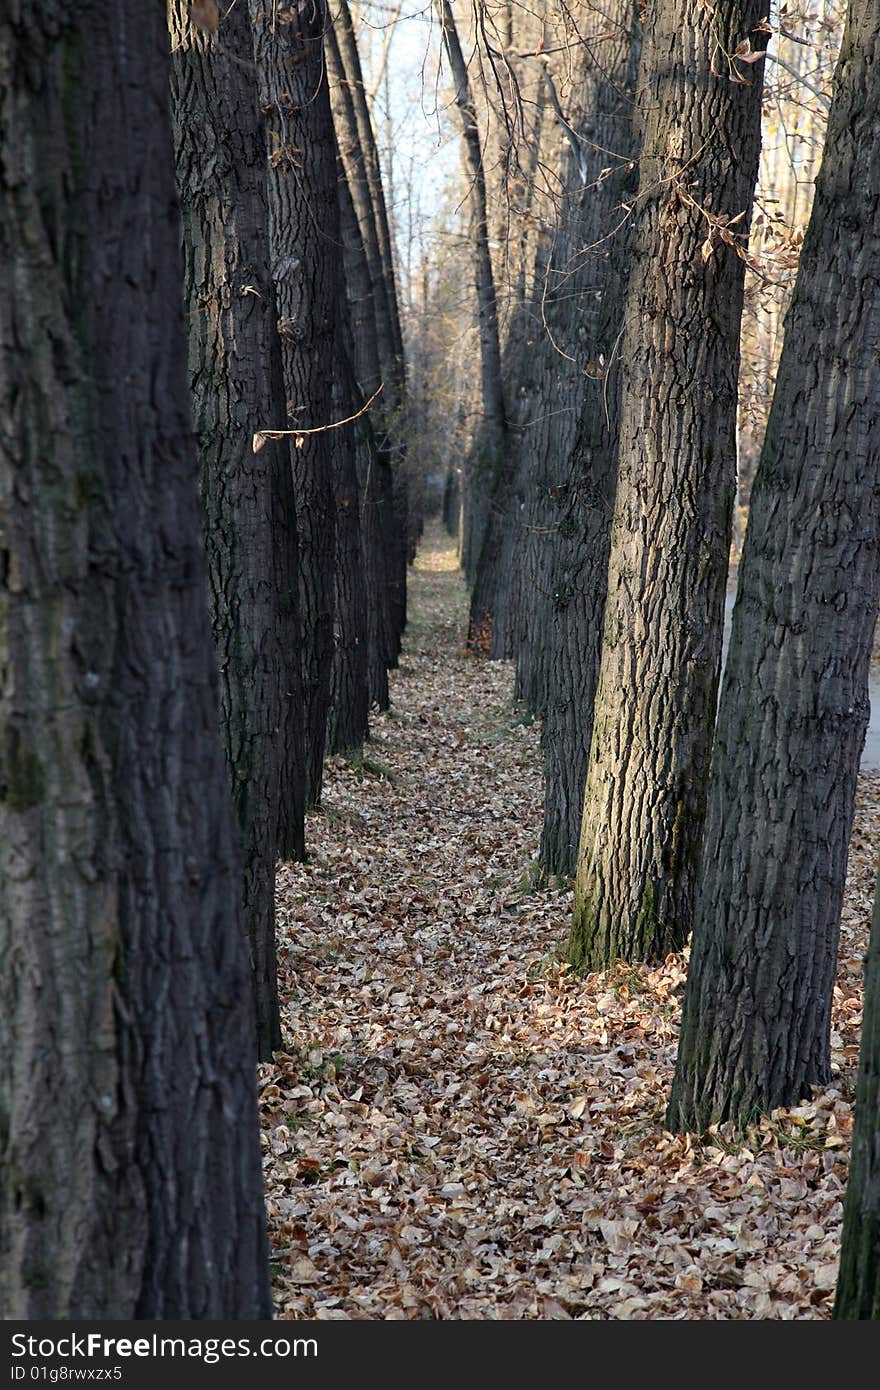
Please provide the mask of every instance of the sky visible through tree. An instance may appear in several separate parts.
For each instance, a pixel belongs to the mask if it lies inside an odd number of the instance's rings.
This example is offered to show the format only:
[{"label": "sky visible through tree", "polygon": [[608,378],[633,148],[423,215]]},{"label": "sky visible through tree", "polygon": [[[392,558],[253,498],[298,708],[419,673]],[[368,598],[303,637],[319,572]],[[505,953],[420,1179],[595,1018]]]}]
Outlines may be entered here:
[{"label": "sky visible through tree", "polygon": [[445,64],[441,71],[439,33],[431,5],[415,3],[389,4],[371,1],[360,8],[362,20],[363,65],[368,88],[374,89],[374,115],[385,177],[390,173],[389,194],[402,275],[408,280],[425,255],[430,255],[432,240],[452,229],[438,225],[438,213],[445,205],[455,209],[457,202],[452,186],[459,168],[458,132],[449,113],[451,98]]}]

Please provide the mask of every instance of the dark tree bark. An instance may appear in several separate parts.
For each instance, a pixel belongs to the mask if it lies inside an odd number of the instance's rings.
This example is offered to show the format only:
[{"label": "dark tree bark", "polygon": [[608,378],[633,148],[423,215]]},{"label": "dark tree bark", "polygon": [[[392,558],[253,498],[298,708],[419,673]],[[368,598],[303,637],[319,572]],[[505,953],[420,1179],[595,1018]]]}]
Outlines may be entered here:
[{"label": "dark tree bark", "polygon": [[[360,443],[357,420],[332,431],[334,500],[336,507],[335,620],[330,704],[328,714],[327,745],[330,752],[348,752],[361,748],[368,735],[369,690],[368,685],[368,629],[366,575],[361,526],[361,507],[357,460]],[[349,361],[350,343],[347,300],[341,284],[336,352],[337,369],[334,381],[334,413],[337,420],[349,420],[360,408]]]},{"label": "dark tree bark", "polygon": [[[251,23],[245,8],[237,6],[228,14],[219,33],[202,33],[191,25],[186,0],[174,0],[168,11],[172,43],[172,98],[179,198],[182,212],[185,301],[189,340],[189,371],[205,513],[212,624],[221,678],[222,730],[244,861],[243,910],[254,967],[258,1049],[265,1060],[281,1045],[274,925],[274,883],[280,812],[281,736],[291,701],[286,684],[290,653],[299,661],[300,641],[296,607],[286,592],[276,601],[275,547],[297,554],[295,532],[279,530],[279,507],[293,520],[289,441],[271,442],[254,455],[251,442],[256,431],[286,427],[274,286],[270,278],[264,136],[252,71]],[[304,762],[301,726],[293,763],[301,777],[295,800],[296,849],[303,850]]]},{"label": "dark tree bark", "polygon": [[[371,184],[360,132],[365,123],[362,111],[360,126],[355,106],[355,92],[363,93],[363,87],[347,69],[340,48],[340,34],[344,28],[349,35],[348,57],[358,56],[350,26],[350,17],[339,15],[333,25],[328,25],[325,36],[325,48],[334,122],[340,157],[359,226],[371,282],[371,306],[374,319],[372,334],[375,338],[379,377],[390,394],[382,404],[383,411],[392,408],[397,395],[399,370],[392,306],[379,232],[379,216],[374,199],[375,174]],[[366,124],[371,150],[376,153],[368,110]]]},{"label": "dark tree bark", "polygon": [[[506,488],[498,583],[499,595],[492,627],[492,657],[516,660],[515,693],[533,713],[543,713],[544,700],[542,680],[546,673],[540,636],[541,608],[549,594],[538,587],[536,560],[546,559],[539,508],[566,475],[568,458],[558,459],[544,449],[545,399],[554,396],[561,358],[545,327],[544,293],[560,228],[545,227],[536,250],[533,278],[527,302],[520,309],[504,355],[504,370],[511,403],[507,445],[511,453],[509,484]],[[565,439],[569,449],[577,415],[564,422]],[[563,152],[559,176],[564,179],[569,170]],[[554,516],[550,526],[555,527],[558,519]],[[572,407],[566,401],[566,414]]]},{"label": "dark tree bark", "polygon": [[556,504],[557,521],[547,568],[549,604],[541,615],[546,636],[548,674],[541,736],[545,760],[545,800],[540,859],[547,872],[568,875],[575,872],[593,724],[593,708],[600,667],[603,621],[616,484],[620,389],[619,343],[632,253],[632,224],[624,210],[634,198],[637,143],[633,106],[641,39],[635,6],[626,4],[615,42],[602,45],[602,65],[608,79],[598,91],[592,138],[606,162],[611,149],[621,162],[593,191],[596,202],[589,234],[582,244],[596,246],[593,260],[584,268],[601,287],[594,301],[595,312],[585,316],[590,336],[592,369],[585,374],[586,393],[571,393],[582,405],[566,483],[550,502]]},{"label": "dark tree bark", "polygon": [[402,393],[404,364],[403,342],[399,316],[391,234],[381,174],[381,167],[361,69],[359,53],[347,0],[335,0],[333,26],[346,83],[352,101],[362,164],[373,208],[394,353],[397,364],[397,377]]},{"label": "dark tree bark", "polygon": [[[376,143],[366,97],[355,37],[348,8],[343,4],[336,8],[334,24],[327,27],[325,48],[339,152],[356,215],[371,282],[375,337],[383,393],[372,415],[384,459],[391,469],[390,494],[395,523],[385,536],[389,633],[388,666],[396,666],[406,619],[406,592],[408,505],[404,454],[399,437],[405,398],[405,371],[388,220]],[[359,373],[364,364],[357,337],[358,357],[355,366]]]},{"label": "dark tree bark", "polygon": [[254,1080],[254,1019],[239,901],[240,871],[222,749],[187,386],[165,14],[158,5],[47,2],[3,9],[0,22],[0,495],[2,506],[0,757],[0,1294],[5,1316],[22,1319],[253,1319],[271,1315]]},{"label": "dark tree bark", "polygon": [[830,1016],[840,917],[859,763],[869,715],[868,670],[880,588],[880,229],[880,5],[877,0],[851,0],[810,226],[804,243],[766,437],[753,489],[717,727],[703,868],[669,1123],[680,1130],[723,1119],[746,1120],[758,1111],[793,1103],[830,1077]]},{"label": "dark tree bark", "polygon": [[[524,385],[516,448],[518,482],[506,511],[501,569],[496,585],[500,601],[496,606],[492,654],[517,654],[519,687],[532,711],[542,714],[546,783],[541,860],[548,872],[570,874],[575,868],[592,723],[592,706],[598,674],[615,485],[620,367],[618,346],[630,262],[632,221],[626,212],[635,195],[637,144],[634,111],[641,33],[635,0],[619,0],[582,20],[577,91],[565,116],[568,125],[560,220],[547,264],[543,267],[528,335],[536,340],[526,360],[528,386]],[[520,642],[513,642],[513,623],[522,623]],[[551,83],[551,102],[560,103]]]},{"label": "dark tree bark", "polygon": [[[323,40],[326,16],[323,0],[297,0],[278,12],[256,0],[249,0],[260,103],[266,122],[268,166],[270,244],[289,426],[318,430],[332,423],[337,277],[340,252],[335,143],[323,57]],[[331,431],[300,435],[292,454],[299,552],[307,803],[317,805],[320,799],[333,648],[335,538]]]},{"label": "dark tree bark", "polygon": [[[865,964],[863,1017],[849,1176],[845,1202],[840,1262],[833,1317],[842,1320],[880,1319],[880,883],[878,879],[869,949]],[[853,3],[850,14],[859,8]]]},{"label": "dark tree bark", "polygon": [[[388,437],[383,424],[383,407],[381,398],[357,427],[356,448],[367,605],[369,702],[383,710],[389,708],[388,668],[397,655],[397,636],[394,630],[395,554],[398,541],[392,495],[393,486]],[[355,207],[343,166],[338,181],[344,270],[351,334],[351,347],[342,360],[342,368],[352,376],[351,398],[360,396],[362,401],[370,400],[383,385],[372,277]],[[377,421],[378,438],[372,422]]]},{"label": "dark tree bark", "polygon": [[[691,927],[699,849],[702,839],[722,637],[724,596],[734,495],[737,386],[744,264],[730,241],[748,231],[760,143],[761,61],[736,73],[735,47],[750,35],[757,49],[765,40],[754,28],[766,16],[767,0],[727,0],[710,8],[673,0],[648,12],[640,80],[645,102],[638,213],[623,339],[618,474],[600,674],[596,697],[569,955],[576,969],[598,968],[615,959],[655,959],[684,944]],[[738,219],[731,233],[717,218]]]},{"label": "dark tree bark", "polygon": [[[272,454],[273,478],[273,593],[279,634],[285,639],[276,651],[279,666],[276,678],[281,694],[281,719],[279,731],[279,804],[277,850],[282,859],[304,860],[306,856],[305,811],[307,796],[306,731],[302,617],[300,605],[300,560],[294,485],[295,471],[288,437],[288,449],[279,448]],[[280,385],[284,399],[284,379],[282,370]]]},{"label": "dark tree bark", "polygon": [[456,473],[451,470],[446,474],[442,503],[442,518],[444,526],[450,536],[456,537],[459,529],[460,495],[459,479]]},{"label": "dark tree bark", "polygon": [[[391,470],[377,445],[369,419],[361,419],[355,427],[356,460],[366,608],[367,676],[368,709],[375,705],[381,710],[389,709],[388,669],[396,649],[387,601],[389,588],[388,559],[394,548],[396,519],[394,514]],[[355,379],[351,376],[351,395],[357,389]]]}]

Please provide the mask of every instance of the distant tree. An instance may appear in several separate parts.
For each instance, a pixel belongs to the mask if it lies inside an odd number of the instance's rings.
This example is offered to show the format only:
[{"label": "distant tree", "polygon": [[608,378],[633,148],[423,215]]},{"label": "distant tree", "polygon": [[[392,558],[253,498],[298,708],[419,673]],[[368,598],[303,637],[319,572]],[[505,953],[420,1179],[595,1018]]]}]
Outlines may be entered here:
[{"label": "distant tree", "polygon": [[676,1072],[667,1122],[673,1129],[691,1129],[722,1119],[746,1120],[759,1111],[790,1104],[830,1079],[830,1011],[857,776],[869,714],[868,669],[880,593],[880,374],[876,371],[880,324],[880,0],[851,0],[810,224],[804,244],[767,431],[754,484],[717,725],[704,856]]},{"label": "distant tree", "polygon": [[599,968],[615,959],[655,959],[682,945],[690,932],[704,818],[721,649],[731,518],[735,492],[737,386],[744,264],[733,242],[747,237],[759,153],[762,61],[745,65],[736,55],[747,41],[757,51],[766,43],[767,0],[727,0],[711,6],[668,0],[648,10],[640,76],[643,129],[634,247],[622,338],[617,492],[612,528],[602,653],[580,843],[569,959],[577,969]]},{"label": "distant tree", "polygon": [[395,507],[393,469],[394,441],[402,396],[401,364],[396,357],[387,282],[383,272],[375,208],[365,172],[351,88],[343,67],[334,26],[325,31],[325,47],[338,149],[338,187],[344,276],[352,343],[339,357],[340,370],[353,374],[352,400],[359,392],[363,403],[381,392],[368,416],[359,423],[356,435],[361,511],[361,528],[368,597],[368,684],[370,699],[384,709],[389,705],[387,669],[396,663],[400,644],[400,583],[406,579],[400,531],[401,520]]},{"label": "distant tree", "polygon": [[[380,236],[380,214],[375,202],[382,185],[376,174],[378,164],[372,127],[364,100],[362,79],[350,76],[343,60],[339,38],[343,30],[348,40],[347,50],[350,64],[358,56],[347,13],[328,26],[324,37],[334,123],[340,160],[346,181],[346,189],[354,211],[363,257],[367,267],[368,284],[359,284],[359,290],[369,290],[369,306],[372,310],[369,347],[376,353],[376,384],[385,383],[390,397],[379,404],[383,413],[397,402],[401,386],[391,285],[386,272],[387,252],[383,255],[383,240]],[[362,130],[369,141],[373,155],[368,162],[361,143]],[[367,300],[360,300],[361,316],[366,314]],[[348,210],[341,202],[344,231]],[[356,109],[355,97],[360,96]],[[363,347],[360,359],[363,366]]]},{"label": "distant tree", "polygon": [[390,615],[393,649],[390,659],[395,666],[406,621],[406,576],[408,556],[409,503],[401,426],[406,396],[404,351],[399,312],[391,233],[377,145],[352,18],[346,0],[337,0],[332,9],[333,23],[326,28],[325,49],[339,150],[351,193],[370,272],[383,391],[374,416],[382,448],[390,465],[395,524],[393,533],[387,535]]},{"label": "distant tree", "polygon": [[5,6],[0,14],[0,732],[0,1298],[5,1317],[21,1319],[255,1319],[271,1311],[255,1092],[253,1003],[239,906],[240,870],[223,756],[188,393],[165,9],[139,1]]},{"label": "distant tree", "polygon": [[478,632],[488,617],[482,594],[490,588],[490,578],[500,547],[499,517],[493,513],[492,504],[504,468],[507,439],[507,413],[505,404],[496,292],[489,242],[486,179],[476,110],[452,7],[447,0],[435,0],[435,7],[452,76],[456,104],[460,116],[470,188],[470,238],[479,330],[482,401],[482,419],[466,469],[465,482],[467,497],[462,562],[474,588],[471,609],[471,636]]},{"label": "distant tree", "polygon": [[[348,752],[361,748],[368,735],[369,691],[369,642],[367,577],[357,452],[364,442],[356,420],[332,430],[332,449],[336,539],[334,644],[327,735],[328,751]],[[350,363],[351,339],[348,299],[340,276],[333,403],[335,421],[348,421],[359,412],[358,390]]]}]

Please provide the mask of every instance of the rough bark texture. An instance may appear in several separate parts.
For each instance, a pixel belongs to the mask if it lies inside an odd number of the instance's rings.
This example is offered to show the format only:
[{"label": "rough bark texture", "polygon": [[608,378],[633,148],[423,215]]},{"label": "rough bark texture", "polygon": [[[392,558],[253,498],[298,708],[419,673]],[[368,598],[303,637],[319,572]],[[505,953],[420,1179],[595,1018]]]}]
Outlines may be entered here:
[{"label": "rough bark texture", "polygon": [[[554,393],[561,356],[547,335],[542,306],[550,263],[557,241],[557,229],[546,228],[536,250],[533,282],[527,300],[516,310],[513,328],[505,348],[504,371],[510,402],[508,448],[511,453],[510,478],[504,501],[503,535],[499,559],[498,594],[493,621],[491,655],[496,659],[516,659],[515,693],[536,713],[541,702],[531,703],[531,662],[526,653],[539,657],[542,649],[534,623],[547,595],[536,588],[531,560],[540,551],[541,523],[532,510],[564,473],[567,459],[562,463],[538,447],[546,415],[540,398],[543,391]],[[567,166],[563,153],[559,177],[566,178]],[[541,463],[546,464],[550,477],[541,482]],[[560,221],[570,205],[566,198],[560,210]]]},{"label": "rough bark texture", "polygon": [[[405,397],[405,371],[389,227],[377,149],[350,14],[344,3],[336,8],[333,25],[326,29],[325,48],[339,151],[356,214],[371,282],[375,332],[383,393],[372,415],[385,467],[391,468],[391,476],[383,481],[389,484],[394,521],[385,534],[388,617],[388,666],[396,665],[406,618],[406,590],[408,506],[404,451],[399,440]],[[363,363],[357,338],[359,357],[354,365],[359,372]]]},{"label": "rough bark texture", "polygon": [[[393,508],[390,451],[385,435],[381,396],[368,416],[357,423],[357,461],[367,606],[368,680],[369,702],[387,710],[389,701],[387,669],[398,651],[392,612],[394,575],[395,519]],[[367,402],[383,384],[376,323],[375,300],[369,264],[352,195],[342,166],[338,181],[344,272],[352,344],[341,365],[352,377],[351,396]]]},{"label": "rough bark texture", "polygon": [[[243,856],[243,911],[254,966],[258,1048],[263,1060],[281,1045],[274,926],[274,882],[280,808],[280,737],[289,698],[282,684],[289,652],[299,653],[299,630],[291,604],[276,604],[274,545],[295,547],[295,535],[276,534],[276,485],[291,489],[288,440],[270,443],[254,455],[252,436],[261,429],[286,427],[274,288],[270,279],[264,139],[253,77],[246,65],[252,58],[251,20],[243,6],[231,11],[218,34],[193,29],[186,0],[174,0],[168,11],[172,44],[172,96],[178,191],[182,215],[185,307],[189,342],[189,374],[205,516],[212,624],[221,680],[222,731]],[[301,846],[303,803],[298,806]]]},{"label": "rough bark texture", "polygon": [[339,152],[357,219],[370,276],[374,333],[379,367],[379,380],[388,383],[389,398],[383,402],[383,410],[391,409],[397,376],[395,334],[378,228],[378,217],[361,141],[354,97],[358,84],[347,72],[340,49],[338,32],[344,25],[340,18],[333,25],[328,25],[325,36],[325,48],[334,123]]},{"label": "rough bark texture", "polygon": [[[545,623],[547,671],[543,707],[542,745],[545,759],[545,797],[540,859],[548,873],[573,874],[576,865],[593,723],[593,708],[600,666],[612,517],[615,500],[620,383],[620,365],[615,352],[621,325],[631,251],[631,226],[627,223],[618,229],[605,265],[602,299],[595,326],[595,361],[606,361],[589,384],[571,459],[567,484],[559,490],[555,542],[548,558],[549,600]],[[626,173],[621,172],[618,196],[628,193]],[[621,130],[621,147],[632,131]]]},{"label": "rough bark texture", "polygon": [[880,6],[875,0],[853,0],[837,74],[822,166],[799,269],[764,447],[754,485],[718,719],[703,870],[669,1123],[686,1129],[798,1101],[813,1084],[830,1080],[830,1015],[839,925],[858,769],[869,714],[868,669],[880,587],[880,271]]},{"label": "rough bark texture", "polygon": [[356,459],[366,601],[368,706],[386,710],[389,706],[388,668],[391,661],[394,644],[388,604],[388,558],[394,547],[395,518],[393,508],[391,469],[378,447],[369,421],[358,421],[356,428]]},{"label": "rough bark texture", "polygon": [[[331,696],[328,714],[327,745],[331,753],[359,749],[368,735],[369,690],[368,685],[368,635],[366,573],[362,540],[357,454],[361,438],[357,420],[332,432],[334,498],[336,509],[335,531],[336,539],[334,648],[331,672]],[[352,369],[340,359],[349,357],[350,332],[344,286],[340,286],[339,321],[337,327],[337,369],[334,380],[334,415],[339,421],[353,416],[363,403],[357,401]]]},{"label": "rough bark texture", "polygon": [[576,968],[594,968],[615,959],[654,959],[683,944],[690,930],[703,825],[723,626],[723,604],[735,483],[735,435],[744,262],[712,227],[708,217],[738,218],[736,232],[746,235],[759,158],[762,61],[744,69],[744,84],[730,80],[731,54],[745,36],[763,46],[753,27],[766,15],[766,0],[729,0],[709,8],[676,1],[649,11],[640,83],[645,104],[638,215],[623,337],[618,475],[600,670],[578,866],[570,958]]},{"label": "rough bark texture", "polygon": [[2,500],[0,770],[0,1295],[4,1316],[23,1319],[250,1319],[271,1315],[255,1093],[252,996],[238,903],[240,871],[222,749],[187,386],[164,9],[130,0],[115,5],[47,0],[39,6],[6,7],[0,17],[0,496]]},{"label": "rough bark texture", "polygon": [[[264,113],[267,137],[270,243],[289,426],[316,429],[332,424],[337,275],[340,250],[335,145],[323,54],[325,11],[323,0],[298,0],[278,12],[256,0],[249,0],[261,108]],[[320,797],[333,648],[335,539],[331,431],[304,435],[292,454],[299,553],[307,802],[317,805]]]},{"label": "rough bark texture", "polygon": [[[833,1317],[837,1319],[856,1320],[880,1318],[880,884],[878,880],[869,949],[865,964],[864,987],[864,1006],[850,1166],[844,1212],[840,1263]],[[862,7],[853,4],[849,13],[853,14]]]},{"label": "rough bark texture", "polygon": [[[300,606],[300,564],[293,463],[289,438],[287,448],[275,447],[270,455],[273,468],[273,588],[278,632],[286,637],[276,655],[280,664],[276,677],[281,693],[281,718],[278,755],[280,781],[277,850],[282,859],[305,860],[305,813],[307,779],[306,760],[306,733],[302,618]],[[283,370],[279,387],[284,397]]]},{"label": "rough bark texture", "polygon": [[571,88],[562,105],[549,72],[546,81],[560,132],[560,193],[555,226],[539,245],[532,300],[522,318],[521,337],[526,340],[514,367],[517,387],[512,416],[515,479],[507,503],[491,654],[517,658],[517,690],[534,712],[545,713],[555,665],[545,631],[555,621],[554,576],[557,548],[567,531],[575,540],[575,525],[565,521],[571,508],[574,452],[585,408],[614,424],[599,357],[608,362],[622,319],[621,285],[625,286],[631,222],[621,204],[633,195],[633,112],[641,33],[634,0],[615,0],[600,13],[591,11],[578,18],[581,41],[573,48]]},{"label": "rough bark texture", "polygon": [[528,515],[522,559],[528,586],[521,586],[518,600],[531,641],[519,650],[520,668],[528,667],[530,704],[543,715],[542,740],[545,758],[545,806],[540,858],[548,872],[570,874],[575,870],[599,664],[615,486],[620,375],[619,342],[632,248],[632,221],[627,212],[636,191],[637,134],[633,111],[642,35],[634,0],[623,0],[586,21],[596,46],[586,45],[577,122],[580,145],[577,161],[569,150],[566,212],[547,274],[542,316],[544,331],[533,360],[539,374],[531,398],[541,402],[522,439],[529,462]]}]

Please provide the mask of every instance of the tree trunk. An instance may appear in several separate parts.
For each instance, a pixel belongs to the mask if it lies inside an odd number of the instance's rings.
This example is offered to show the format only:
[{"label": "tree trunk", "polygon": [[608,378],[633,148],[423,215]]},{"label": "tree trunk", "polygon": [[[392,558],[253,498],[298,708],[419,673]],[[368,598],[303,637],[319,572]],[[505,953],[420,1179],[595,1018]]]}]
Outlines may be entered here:
[{"label": "tree trunk", "polygon": [[456,537],[458,532],[460,504],[460,490],[458,473],[451,469],[446,474],[443,493],[442,506],[442,519],[444,527],[450,536]]},{"label": "tree trunk", "polygon": [[[249,0],[261,109],[266,119],[271,249],[289,426],[320,430],[332,423],[339,219],[336,183],[336,154],[323,54],[326,14],[323,0],[295,0],[283,12],[265,8],[261,0]],[[299,435],[292,456],[298,533],[305,717],[307,803],[317,805],[320,799],[333,650],[335,522],[330,431]]]},{"label": "tree trunk", "polygon": [[[723,626],[723,607],[734,491],[738,355],[744,264],[730,241],[747,234],[759,153],[762,62],[736,70],[735,49],[750,34],[757,48],[766,40],[754,27],[766,16],[767,0],[726,0],[710,9],[674,0],[648,13],[640,81],[645,100],[638,214],[623,340],[618,476],[601,659],[578,867],[569,959],[577,969],[600,967],[615,959],[656,959],[684,944],[691,926],[697,862],[702,836]],[[720,219],[738,219],[731,233]]]},{"label": "tree trunk", "polygon": [[[387,669],[397,654],[397,635],[393,629],[394,574],[393,570],[396,541],[389,440],[383,424],[383,404],[380,396],[367,418],[357,424],[357,461],[367,602],[369,703],[387,710],[389,703]],[[341,158],[338,182],[343,259],[352,345],[350,354],[344,354],[343,369],[352,375],[352,396],[367,401],[383,386],[372,277],[355,207]]]},{"label": "tree trunk", "polygon": [[389,666],[396,666],[406,616],[406,590],[408,505],[404,453],[399,440],[405,396],[405,373],[388,218],[381,177],[380,164],[361,71],[360,61],[349,11],[343,2],[325,36],[325,47],[339,150],[357,217],[370,274],[383,393],[374,416],[382,448],[393,470],[390,495],[394,516],[393,529],[387,534],[387,563],[390,633]]},{"label": "tree trunk", "polygon": [[[362,539],[357,460],[359,439],[357,420],[332,431],[333,480],[336,511],[335,618],[330,707],[328,713],[327,745],[330,752],[348,752],[361,748],[368,735],[369,692],[368,687],[368,634],[366,572]],[[348,361],[350,331],[344,285],[340,285],[339,321],[337,327],[337,369],[334,379],[334,413],[337,420],[349,419],[360,408],[351,368]]]},{"label": "tree trunk", "polygon": [[455,87],[455,98],[460,114],[470,185],[471,224],[470,231],[478,315],[482,393],[482,419],[468,464],[468,497],[471,513],[472,535],[463,557],[468,576],[473,582],[468,642],[478,646],[489,636],[493,614],[491,610],[492,575],[500,552],[500,515],[495,506],[496,494],[501,486],[507,430],[496,294],[489,242],[486,182],[477,117],[450,0],[437,0],[435,5]]},{"label": "tree trunk", "polygon": [[[340,158],[355,211],[369,271],[371,287],[371,304],[374,320],[370,341],[364,344],[364,352],[369,352],[374,338],[378,362],[378,383],[383,382],[388,395],[381,403],[382,414],[393,411],[398,392],[398,367],[391,306],[384,269],[378,226],[378,218],[361,141],[353,94],[357,86],[347,73],[341,55],[337,30],[343,27],[338,19],[335,24],[328,25],[325,35],[325,47],[333,116]],[[361,286],[360,303],[366,303]],[[362,351],[357,362],[363,366]]]},{"label": "tree trunk", "polygon": [[380,257],[399,383],[402,389],[404,363],[403,342],[399,318],[391,234],[381,175],[381,168],[361,70],[360,59],[347,0],[335,0],[333,29],[353,106],[363,166],[374,212]]},{"label": "tree trunk", "polygon": [[290,452],[287,439],[253,453],[252,436],[261,429],[286,427],[274,288],[270,276],[263,133],[253,81],[245,64],[252,56],[251,24],[245,8],[232,9],[218,34],[201,32],[192,26],[186,0],[174,0],[168,9],[172,46],[172,93],[178,192],[182,213],[185,305],[189,339],[189,375],[200,466],[200,485],[205,514],[212,625],[221,678],[222,731],[243,856],[243,910],[254,969],[259,1057],[268,1060],[281,1043],[274,926],[274,883],[280,809],[280,735],[288,697],[282,683],[290,649],[298,656],[300,643],[295,611],[276,603],[273,579],[275,545],[295,547],[295,535],[275,534],[275,483],[290,487]]},{"label": "tree trunk", "polygon": [[[565,114],[569,125],[563,180],[565,196],[552,252],[544,271],[530,331],[538,340],[527,360],[529,387],[524,394],[517,454],[519,481],[505,520],[506,553],[496,587],[500,596],[509,590],[519,617],[526,625],[518,652],[520,684],[532,709],[543,716],[542,738],[546,770],[541,862],[550,873],[572,874],[575,867],[592,724],[592,706],[598,674],[616,474],[620,335],[631,254],[632,219],[626,213],[635,196],[637,148],[634,106],[642,34],[634,0],[621,0],[583,21],[577,94]],[[504,603],[493,631],[493,643],[505,638]],[[509,570],[520,570],[519,583],[510,583]],[[548,77],[554,107],[560,102]]]},{"label": "tree trunk", "polygon": [[[306,856],[305,829],[306,787],[306,738],[302,616],[300,606],[300,557],[297,531],[294,462],[288,438],[288,448],[274,447],[271,457],[273,468],[273,589],[279,634],[286,634],[286,639],[276,653],[279,663],[278,683],[282,696],[278,752],[280,781],[277,850],[282,859],[304,860]],[[284,398],[283,369],[280,384]]]},{"label": "tree trunk", "polygon": [[468,170],[471,180],[471,239],[478,313],[483,407],[483,433],[482,446],[494,458],[500,451],[505,438],[506,422],[496,295],[489,247],[486,184],[477,118],[466,68],[449,0],[437,0],[437,11],[455,88],[455,99],[460,113]]},{"label": "tree trunk", "polygon": [[4,9],[0,18],[0,510],[0,643],[0,1296],[5,1316],[20,1319],[256,1319],[271,1315],[254,1081],[253,1005],[239,907],[240,870],[223,758],[187,388],[165,13],[156,5],[47,2]]},{"label": "tree trunk", "polygon": [[632,224],[624,210],[634,200],[637,139],[633,118],[633,102],[641,41],[636,8],[627,3],[616,43],[602,46],[602,62],[609,79],[598,95],[593,140],[604,151],[612,150],[621,157],[617,169],[602,180],[592,195],[596,201],[589,234],[581,244],[597,246],[597,260],[587,263],[594,283],[602,285],[595,313],[586,316],[590,337],[592,369],[585,373],[586,393],[571,391],[571,397],[581,405],[579,425],[570,457],[567,480],[555,500],[557,517],[547,569],[549,601],[543,611],[547,670],[542,736],[545,765],[545,797],[540,859],[547,872],[568,875],[575,872],[593,724],[593,709],[602,652],[602,634],[616,483],[621,370],[618,352],[632,252]]},{"label": "tree trunk", "polygon": [[[865,962],[864,985],[864,1006],[850,1167],[844,1210],[840,1264],[833,1317],[840,1320],[880,1319],[880,882],[878,878],[869,951]],[[850,13],[854,13],[858,6],[852,3]]]},{"label": "tree trunk", "polygon": [[880,378],[876,372],[880,325],[880,8],[879,0],[852,0],[808,234],[804,242],[765,441],[754,485],[716,735],[705,852],[677,1067],[669,1113],[671,1127],[689,1128],[794,1103],[830,1076],[830,1016],[839,926],[858,769],[869,715],[868,670],[880,588]]},{"label": "tree trunk", "polygon": [[532,214],[535,183],[542,157],[545,98],[548,86],[542,71],[535,92],[535,109],[527,150],[526,168],[518,181],[520,228],[516,278],[506,340],[503,347],[503,372],[510,404],[508,427],[509,466],[505,471],[505,487],[502,499],[501,539],[494,585],[497,593],[488,600],[493,613],[491,655],[495,659],[515,659],[523,629],[521,604],[528,591],[523,583],[521,564],[525,539],[525,500],[531,484],[531,459],[526,446],[532,400],[529,389],[534,377],[532,365],[544,346],[536,305],[536,282],[544,277],[547,239],[546,232],[535,237],[530,224],[542,225],[540,218]]}]

